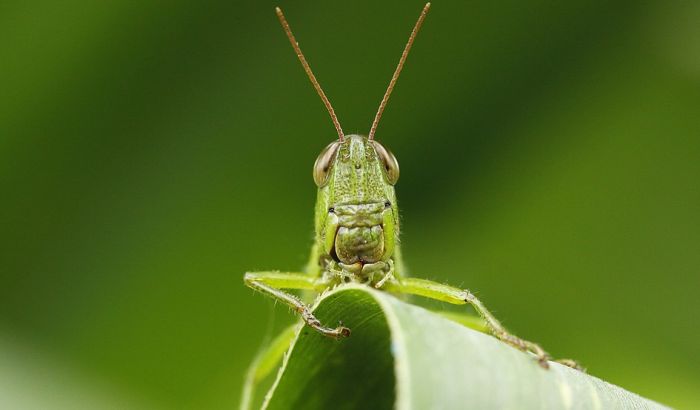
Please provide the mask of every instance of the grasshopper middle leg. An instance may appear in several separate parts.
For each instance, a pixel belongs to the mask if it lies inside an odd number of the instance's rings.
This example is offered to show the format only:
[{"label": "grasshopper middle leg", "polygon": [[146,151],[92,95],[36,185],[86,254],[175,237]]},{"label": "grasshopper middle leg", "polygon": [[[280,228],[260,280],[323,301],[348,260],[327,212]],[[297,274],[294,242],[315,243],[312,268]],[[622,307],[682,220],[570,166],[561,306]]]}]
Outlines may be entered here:
[{"label": "grasshopper middle leg", "polygon": [[326,285],[321,286],[316,278],[302,273],[274,272],[250,272],[245,274],[244,281],[246,285],[265,294],[283,302],[299,313],[301,317],[307,325],[324,335],[329,337],[336,338],[346,337],[350,335],[350,329],[342,326],[331,328],[322,325],[318,319],[313,315],[309,307],[300,300],[297,296],[283,291],[282,289],[295,289],[318,290]]},{"label": "grasshopper middle leg", "polygon": [[[523,351],[529,351],[536,356],[539,364],[544,368],[548,368],[550,356],[537,344],[520,338],[508,332],[504,327],[483,304],[480,300],[469,291],[427,280],[412,278],[404,278],[387,283],[386,290],[417,295],[454,304],[470,304],[484,320],[490,333],[499,339]],[[574,368],[581,369],[577,363],[571,360],[563,360],[561,363]]]}]

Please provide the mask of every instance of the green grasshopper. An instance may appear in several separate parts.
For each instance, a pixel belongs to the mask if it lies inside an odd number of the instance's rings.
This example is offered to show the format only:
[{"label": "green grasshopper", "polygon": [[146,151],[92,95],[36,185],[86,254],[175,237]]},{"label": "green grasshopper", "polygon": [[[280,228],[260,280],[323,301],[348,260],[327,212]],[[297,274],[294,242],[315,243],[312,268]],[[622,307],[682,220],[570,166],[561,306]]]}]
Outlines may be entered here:
[{"label": "green grasshopper", "polygon": [[[549,355],[537,344],[520,338],[510,333],[470,291],[427,280],[406,277],[399,244],[399,215],[394,187],[399,177],[399,165],[393,154],[375,139],[377,126],[416,36],[430,7],[428,2],[423,9],[411,33],[367,136],[344,134],[334,110],[311,70],[281,10],[277,8],[276,13],[288,38],[308,76],[328,111],[339,137],[322,150],[313,167],[313,177],[318,189],[315,211],[315,239],[306,273],[278,272],[249,272],[244,275],[245,285],[285,303],[298,313],[308,326],[326,336],[333,338],[349,337],[352,331],[345,326],[329,327],[319,321],[301,299],[282,290],[291,289],[320,292],[345,283],[359,283],[396,294],[416,295],[457,305],[470,304],[479,314],[492,335],[520,350],[533,353],[541,367],[548,368]],[[572,367],[579,367],[572,360],[560,361]]]}]

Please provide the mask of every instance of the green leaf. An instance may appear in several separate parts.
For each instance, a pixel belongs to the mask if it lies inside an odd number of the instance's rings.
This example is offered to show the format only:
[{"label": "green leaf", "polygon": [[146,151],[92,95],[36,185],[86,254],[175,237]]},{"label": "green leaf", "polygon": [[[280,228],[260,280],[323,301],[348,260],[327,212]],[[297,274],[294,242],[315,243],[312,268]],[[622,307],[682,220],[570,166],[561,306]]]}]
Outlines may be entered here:
[{"label": "green leaf", "polygon": [[398,409],[528,408],[623,409],[659,409],[663,406],[579,371],[554,363],[548,371],[540,367],[531,355],[521,352],[490,336],[466,327],[419,307],[405,303],[388,294],[359,285],[347,285],[324,294],[315,305],[315,313],[322,322],[331,325],[340,322],[352,329],[351,337],[341,340],[331,340],[306,327],[299,328],[275,381],[265,400],[268,409],[351,409],[355,408]]}]

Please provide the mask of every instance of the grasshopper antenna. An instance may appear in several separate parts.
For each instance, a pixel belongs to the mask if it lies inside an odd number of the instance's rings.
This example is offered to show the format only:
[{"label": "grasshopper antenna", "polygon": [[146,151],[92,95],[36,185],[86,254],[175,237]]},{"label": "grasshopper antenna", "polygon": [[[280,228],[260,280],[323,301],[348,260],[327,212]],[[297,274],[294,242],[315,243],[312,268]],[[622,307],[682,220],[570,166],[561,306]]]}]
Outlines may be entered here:
[{"label": "grasshopper antenna", "polygon": [[408,41],[405,47],[398,64],[387,89],[381,101],[380,105],[376,114],[369,133],[368,139],[373,140],[380,119],[399,76],[402,70],[408,54],[411,48],[417,34],[420,29],[425,18],[429,10],[431,4],[428,1],[425,5],[409,37]]},{"label": "grasshopper antenna", "polygon": [[282,11],[279,7],[275,8],[276,13],[285,32],[305,71],[314,87],[322,100],[330,115],[339,137],[340,142],[344,142],[344,134],[336,114],[329,100],[325,94],[312,71],[301,50]]}]

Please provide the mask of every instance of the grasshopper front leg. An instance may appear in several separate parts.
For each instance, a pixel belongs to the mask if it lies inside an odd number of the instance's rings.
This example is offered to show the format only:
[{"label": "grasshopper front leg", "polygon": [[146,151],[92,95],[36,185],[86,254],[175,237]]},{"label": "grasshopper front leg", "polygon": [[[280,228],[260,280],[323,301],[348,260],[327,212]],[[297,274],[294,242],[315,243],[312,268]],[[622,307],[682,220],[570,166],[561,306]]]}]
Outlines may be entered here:
[{"label": "grasshopper front leg", "polygon": [[244,281],[246,285],[265,294],[283,302],[299,313],[302,319],[309,326],[325,336],[336,338],[346,337],[350,335],[350,329],[342,326],[331,328],[323,326],[317,318],[312,313],[309,307],[300,300],[297,296],[283,291],[282,289],[292,289],[319,290],[325,288],[325,284],[321,283],[318,279],[309,275],[301,273],[277,272],[250,272],[245,274]]},{"label": "grasshopper front leg", "polygon": [[[480,316],[484,319],[490,333],[499,339],[523,351],[529,351],[536,356],[539,364],[544,368],[548,368],[550,356],[537,344],[520,338],[508,332],[504,327],[483,304],[480,300],[473,295],[470,291],[435,282],[428,280],[412,278],[402,278],[386,283],[386,289],[390,291],[415,295],[459,305],[466,304],[472,305]],[[563,360],[559,363],[581,370],[583,369],[573,360]]]}]

